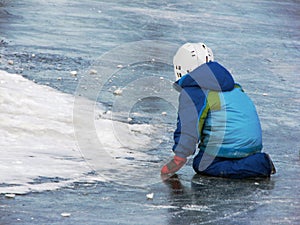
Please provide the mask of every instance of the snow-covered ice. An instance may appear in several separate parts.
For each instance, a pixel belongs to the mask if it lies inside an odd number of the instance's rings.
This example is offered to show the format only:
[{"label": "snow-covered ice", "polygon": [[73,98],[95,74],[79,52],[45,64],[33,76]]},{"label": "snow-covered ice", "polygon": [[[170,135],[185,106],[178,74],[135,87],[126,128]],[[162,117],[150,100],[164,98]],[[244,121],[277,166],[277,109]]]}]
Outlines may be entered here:
[{"label": "snow-covered ice", "polygon": [[[31,191],[42,191],[55,189],[72,183],[76,181],[100,180],[104,178],[86,175],[94,168],[85,159],[85,153],[79,148],[74,134],[73,115],[74,96],[60,92],[47,86],[39,85],[19,75],[14,74],[10,74],[4,71],[0,71],[0,102],[1,106],[0,111],[1,118],[0,123],[0,141],[1,145],[0,172],[0,193],[25,193]],[[122,158],[130,157],[138,157],[142,155],[138,152],[133,152],[136,147],[142,148],[149,144],[150,140],[149,134],[152,129],[149,125],[132,125],[108,119],[98,119],[95,119],[95,128],[107,155],[105,159],[98,158],[94,159],[104,166],[105,160],[108,157],[112,160],[119,158],[118,162],[122,164]],[[115,134],[113,129],[118,129],[119,134],[125,135],[132,140],[127,147],[125,143],[121,143]],[[96,104],[95,115],[103,114],[104,112]],[[84,98],[81,102],[83,107],[87,104],[95,104]],[[129,155],[126,149],[132,149]]]},{"label": "snow-covered ice", "polygon": [[[54,189],[69,182],[79,179],[84,173],[89,171],[89,169],[78,151],[74,138],[74,134],[72,122],[72,113],[73,97],[66,94],[60,93],[49,87],[38,85],[33,82],[26,79],[19,75],[10,74],[1,70],[0,75],[1,84],[0,89],[1,113],[0,128],[1,147],[0,180],[1,185],[0,190],[1,193],[25,193],[29,191],[38,191]],[[34,182],[41,177],[54,178],[62,179],[55,183],[44,183]]]}]

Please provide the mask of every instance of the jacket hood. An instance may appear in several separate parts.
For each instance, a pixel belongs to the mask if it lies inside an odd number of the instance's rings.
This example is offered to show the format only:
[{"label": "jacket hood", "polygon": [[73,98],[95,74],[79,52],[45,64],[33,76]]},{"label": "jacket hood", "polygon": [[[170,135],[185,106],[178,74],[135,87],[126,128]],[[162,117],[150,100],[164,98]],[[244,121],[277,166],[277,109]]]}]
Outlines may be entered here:
[{"label": "jacket hood", "polygon": [[232,76],[228,70],[218,63],[214,61],[215,62],[210,62],[203,64],[191,72],[185,75],[177,81],[175,82],[175,86],[179,85],[181,88],[192,87],[199,87],[203,89],[205,89],[222,92],[223,91],[231,91],[234,87],[234,80]]}]

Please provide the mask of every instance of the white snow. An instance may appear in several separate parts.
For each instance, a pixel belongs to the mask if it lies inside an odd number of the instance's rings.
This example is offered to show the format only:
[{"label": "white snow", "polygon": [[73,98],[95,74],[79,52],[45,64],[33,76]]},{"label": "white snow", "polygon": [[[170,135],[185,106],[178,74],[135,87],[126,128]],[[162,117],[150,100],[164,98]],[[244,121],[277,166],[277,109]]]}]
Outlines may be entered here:
[{"label": "white snow", "polygon": [[[16,74],[10,74],[4,71],[0,71],[0,155],[0,193],[14,193],[23,194],[32,191],[37,191],[52,190],[66,185],[70,185],[75,181],[89,181],[97,179],[103,180],[103,178],[85,175],[87,173],[91,171],[91,168],[81,155],[85,153],[80,151],[74,134],[73,115],[74,96],[60,92],[47,86],[39,85]],[[94,125],[104,147],[111,150],[110,154],[114,155],[122,155],[121,150],[125,148],[124,144],[119,141],[112,128],[112,121],[108,119],[96,119]],[[150,140],[149,135],[151,128],[145,125],[130,125],[114,121],[113,125],[118,127],[118,132],[133,133],[126,136],[131,139],[132,135],[140,135],[135,141],[131,142],[130,149],[142,148],[148,144]],[[95,115],[103,113],[99,107],[95,109]],[[89,102],[85,98],[83,101]],[[54,182],[50,179],[56,179]]]}]

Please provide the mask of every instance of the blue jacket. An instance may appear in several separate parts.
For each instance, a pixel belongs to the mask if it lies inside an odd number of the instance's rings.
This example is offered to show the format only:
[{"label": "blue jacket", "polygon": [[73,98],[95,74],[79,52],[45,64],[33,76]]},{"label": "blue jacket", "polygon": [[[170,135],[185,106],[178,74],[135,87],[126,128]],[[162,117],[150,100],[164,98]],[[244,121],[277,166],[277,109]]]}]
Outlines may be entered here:
[{"label": "blue jacket", "polygon": [[174,143],[173,150],[177,156],[185,158],[195,153],[197,146],[203,151],[214,156],[230,158],[241,158],[261,151],[262,147],[262,138],[260,122],[254,105],[250,98],[245,94],[240,85],[236,84],[228,70],[216,62],[210,62],[202,65],[175,82],[176,89],[180,91],[178,112],[177,127],[174,133]]}]

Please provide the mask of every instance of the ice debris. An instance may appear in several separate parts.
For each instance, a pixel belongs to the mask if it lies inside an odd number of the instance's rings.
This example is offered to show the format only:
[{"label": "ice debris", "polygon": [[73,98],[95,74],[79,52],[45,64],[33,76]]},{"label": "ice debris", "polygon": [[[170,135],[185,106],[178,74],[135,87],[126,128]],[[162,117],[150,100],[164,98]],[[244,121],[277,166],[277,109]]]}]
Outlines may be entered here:
[{"label": "ice debris", "polygon": [[146,195],[146,196],[148,200],[152,200],[154,196],[154,193],[150,193]]},{"label": "ice debris", "polygon": [[97,74],[97,70],[93,69],[91,69],[90,72],[91,75]]},{"label": "ice debris", "polygon": [[72,71],[69,73],[73,76],[77,76],[77,71]]},{"label": "ice debris", "polygon": [[67,213],[65,212],[60,214],[62,215],[60,216],[65,217],[70,217],[71,215],[71,213]]},{"label": "ice debris", "polygon": [[5,194],[5,197],[8,198],[15,198],[15,194]]},{"label": "ice debris", "polygon": [[117,89],[112,93],[115,95],[121,95],[122,93],[122,89],[119,88]]}]

